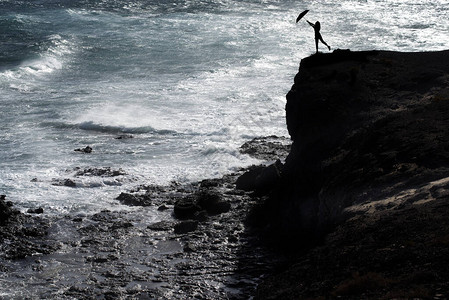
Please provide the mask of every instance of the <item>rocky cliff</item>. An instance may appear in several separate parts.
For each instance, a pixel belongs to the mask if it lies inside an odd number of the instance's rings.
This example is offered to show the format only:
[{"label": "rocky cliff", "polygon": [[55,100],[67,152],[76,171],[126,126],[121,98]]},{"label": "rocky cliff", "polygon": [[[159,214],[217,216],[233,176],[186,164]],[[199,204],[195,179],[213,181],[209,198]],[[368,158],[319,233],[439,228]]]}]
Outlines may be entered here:
[{"label": "rocky cliff", "polygon": [[351,296],[355,298],[402,297],[440,297],[448,289],[449,275],[438,266],[448,262],[442,253],[447,253],[449,202],[449,51],[421,53],[405,53],[381,51],[359,52],[337,50],[330,54],[317,54],[302,60],[292,88],[287,95],[286,114],[287,126],[293,142],[291,151],[282,169],[280,183],[271,193],[266,203],[265,218],[274,236],[281,237],[296,250],[301,245],[319,241],[319,245],[300,255],[294,267],[279,275],[275,276],[259,287],[259,299]]}]

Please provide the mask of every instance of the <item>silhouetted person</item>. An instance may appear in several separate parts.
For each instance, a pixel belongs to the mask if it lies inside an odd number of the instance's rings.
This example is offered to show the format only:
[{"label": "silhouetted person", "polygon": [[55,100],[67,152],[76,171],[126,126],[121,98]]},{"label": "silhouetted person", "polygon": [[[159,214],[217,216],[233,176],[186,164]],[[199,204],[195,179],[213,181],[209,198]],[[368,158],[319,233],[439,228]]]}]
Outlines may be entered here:
[{"label": "silhouetted person", "polygon": [[323,39],[320,33],[321,25],[320,27],[320,22],[318,21],[314,24],[306,20],[309,24],[311,26],[314,28],[315,36],[316,51],[318,54],[318,41],[320,41],[325,45],[328,47],[328,48],[330,52],[331,48]]}]

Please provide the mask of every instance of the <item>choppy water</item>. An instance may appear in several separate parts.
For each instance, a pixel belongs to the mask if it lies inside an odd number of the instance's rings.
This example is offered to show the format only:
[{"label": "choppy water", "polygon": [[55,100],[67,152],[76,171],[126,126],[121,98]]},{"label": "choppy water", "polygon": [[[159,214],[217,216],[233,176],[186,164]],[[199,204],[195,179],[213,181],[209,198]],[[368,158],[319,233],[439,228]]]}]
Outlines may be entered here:
[{"label": "choppy water", "polygon": [[[408,51],[447,50],[449,42],[449,1],[361,0],[326,1],[148,0],[73,0],[46,0],[32,1],[0,0],[0,192],[23,208],[42,206],[48,212],[92,212],[107,207],[121,207],[114,199],[120,192],[138,184],[164,184],[173,180],[186,181],[218,176],[234,168],[254,163],[253,159],[238,152],[238,148],[244,141],[260,135],[287,135],[284,117],[285,95],[290,88],[300,59],[314,52],[313,30],[303,21],[295,25],[295,18],[303,9],[311,9],[305,19],[321,21],[323,38],[334,48],[358,50],[378,49]],[[119,167],[127,174],[115,177],[75,176],[76,168]],[[70,178],[78,187],[54,186],[55,181]],[[88,145],[94,149],[90,155],[73,151]],[[133,139],[115,139],[122,135],[132,135]]]}]

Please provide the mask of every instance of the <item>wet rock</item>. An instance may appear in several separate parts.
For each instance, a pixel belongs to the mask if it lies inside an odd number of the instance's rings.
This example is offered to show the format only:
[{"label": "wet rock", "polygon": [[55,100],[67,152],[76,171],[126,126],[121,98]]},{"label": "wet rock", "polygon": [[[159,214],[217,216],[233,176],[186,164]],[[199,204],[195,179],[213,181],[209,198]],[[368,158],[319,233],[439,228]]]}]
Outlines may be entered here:
[{"label": "wet rock", "polygon": [[195,252],[196,249],[194,245],[193,244],[188,242],[188,243],[185,244],[183,248],[183,251],[186,252]]},{"label": "wet rock", "polygon": [[266,167],[262,166],[253,167],[248,171],[239,177],[236,182],[236,188],[241,190],[248,191],[253,191],[260,196],[265,195],[277,186],[281,178],[282,171],[283,165],[279,159],[276,162]]},{"label": "wet rock", "polygon": [[164,211],[169,209],[169,207],[165,205],[162,205],[158,207],[158,211]]},{"label": "wet rock", "polygon": [[149,195],[145,194],[143,195],[139,195],[122,192],[116,199],[120,201],[123,204],[131,206],[151,206],[152,204],[152,200]]},{"label": "wet rock", "polygon": [[126,175],[126,171],[125,173],[120,167],[118,170],[114,170],[109,167],[105,167],[107,168],[88,168],[80,170],[79,169],[75,175],[76,176],[93,176],[110,177],[114,177],[124,175]]},{"label": "wet rock", "polygon": [[75,187],[76,187],[76,183],[73,180],[69,179],[65,179],[63,180],[55,180],[52,184],[52,185],[57,186]]},{"label": "wet rock", "polygon": [[120,220],[112,223],[112,225],[108,228],[111,230],[113,230],[126,229],[134,226],[131,222],[122,220]]},{"label": "wet rock", "polygon": [[279,159],[284,159],[288,155],[291,146],[291,142],[288,138],[284,137],[272,136],[267,137],[257,137],[250,141],[244,143],[240,148],[240,152],[265,161],[273,161]]},{"label": "wet rock", "polygon": [[222,181],[224,180],[216,179],[205,179],[200,182],[200,187],[203,188],[208,188],[217,187],[222,184]]},{"label": "wet rock", "polygon": [[280,160],[277,160],[276,162],[270,165],[263,170],[255,179],[255,192],[259,195],[265,195],[269,192],[276,187],[280,180],[283,166]]},{"label": "wet rock", "polygon": [[173,227],[173,222],[165,221],[162,221],[148,225],[148,229],[156,231],[168,231],[172,229]]},{"label": "wet rock", "polygon": [[28,208],[27,213],[34,214],[43,214],[44,211],[42,207],[38,207],[40,208],[30,209],[29,210]]},{"label": "wet rock", "polygon": [[2,225],[6,223],[12,216],[17,215],[21,212],[18,211],[13,208],[13,203],[9,201],[6,201],[6,195],[0,195],[0,225]]},{"label": "wet rock", "polygon": [[79,152],[86,153],[91,153],[93,149],[89,146],[84,147],[86,148],[78,148],[73,151]]},{"label": "wet rock", "polygon": [[189,195],[177,201],[174,206],[174,214],[176,218],[181,219],[192,219],[195,217],[195,213],[201,210],[201,208],[197,205],[196,198],[190,195]]},{"label": "wet rock", "polygon": [[196,230],[199,222],[195,220],[188,220],[180,222],[174,225],[174,232],[177,234],[183,234],[191,232]]},{"label": "wet rock", "polygon": [[29,256],[40,253],[44,254],[48,254],[55,251],[58,247],[57,244],[47,241],[46,240],[49,224],[47,220],[34,216],[23,214],[19,211],[13,208],[13,204],[5,199],[6,198],[3,194],[0,198],[0,259],[4,258],[12,260],[22,259]]},{"label": "wet rock", "polygon": [[200,222],[203,222],[207,220],[208,219],[208,215],[209,215],[207,211],[203,210],[201,211],[199,211],[195,212],[194,217],[194,219]]},{"label": "wet rock", "polygon": [[122,134],[124,135],[120,135],[116,137],[114,138],[116,139],[130,139],[134,138],[134,136],[130,134]]},{"label": "wet rock", "polygon": [[222,196],[218,192],[210,190],[203,190],[196,194],[197,200],[197,204],[211,215],[215,215],[227,212],[229,211],[231,207],[230,203],[226,202],[227,201],[222,200]]},{"label": "wet rock", "polygon": [[243,175],[239,176],[236,182],[236,188],[240,190],[249,191],[254,191],[256,188],[256,180],[259,175],[261,175],[265,168],[265,166],[260,165],[258,166],[254,166],[250,167],[248,171],[246,171]]}]

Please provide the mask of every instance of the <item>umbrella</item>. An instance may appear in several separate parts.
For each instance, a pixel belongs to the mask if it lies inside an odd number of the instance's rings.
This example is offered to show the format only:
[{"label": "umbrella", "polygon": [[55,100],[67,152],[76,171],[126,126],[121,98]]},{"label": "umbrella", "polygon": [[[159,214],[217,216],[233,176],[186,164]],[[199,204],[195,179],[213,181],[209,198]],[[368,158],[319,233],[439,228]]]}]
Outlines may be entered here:
[{"label": "umbrella", "polygon": [[306,11],[301,12],[297,18],[296,21],[296,23],[310,11],[308,10],[304,10]]}]

